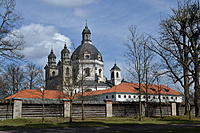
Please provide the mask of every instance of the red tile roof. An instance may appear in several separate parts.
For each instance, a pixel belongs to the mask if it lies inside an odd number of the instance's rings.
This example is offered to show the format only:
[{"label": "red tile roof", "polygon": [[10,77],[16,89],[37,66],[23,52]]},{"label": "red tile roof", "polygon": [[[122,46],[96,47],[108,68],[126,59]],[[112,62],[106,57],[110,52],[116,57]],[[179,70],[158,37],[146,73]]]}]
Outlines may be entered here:
[{"label": "red tile roof", "polygon": [[[112,88],[104,90],[93,91],[89,92],[84,92],[84,96],[100,95],[102,94],[115,92],[128,93],[139,93],[139,84],[137,83],[119,83],[121,84],[112,87]],[[176,95],[183,95],[183,94],[166,86],[162,85],[155,85],[149,84],[148,87],[148,93],[151,94],[159,94]],[[146,92],[146,84],[141,84],[141,90],[142,88],[141,92],[144,93]],[[77,98],[79,96],[83,94],[79,93],[77,94],[76,95]]]},{"label": "red tile roof", "polygon": [[[41,90],[25,89],[21,91],[10,96],[4,99],[19,98],[20,98],[24,99],[22,98],[38,99],[42,99],[42,94]],[[44,90],[44,98],[47,99],[69,99],[69,96],[66,94],[57,90]]]}]

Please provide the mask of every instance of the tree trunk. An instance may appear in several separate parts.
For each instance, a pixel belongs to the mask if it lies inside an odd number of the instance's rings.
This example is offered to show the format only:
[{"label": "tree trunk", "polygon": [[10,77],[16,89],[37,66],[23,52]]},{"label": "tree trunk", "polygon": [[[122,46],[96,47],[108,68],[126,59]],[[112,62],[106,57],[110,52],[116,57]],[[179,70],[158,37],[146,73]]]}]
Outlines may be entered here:
[{"label": "tree trunk", "polygon": [[200,68],[199,64],[198,60],[199,62],[198,56],[198,52],[196,52],[195,60],[194,65],[194,71],[195,71],[194,75],[194,79],[195,83],[194,82],[195,86],[194,84],[195,94],[195,102],[194,100],[195,106],[195,115],[196,117],[200,117],[200,86],[199,79],[200,75],[199,77],[200,72]]},{"label": "tree trunk", "polygon": [[69,122],[73,122],[72,117],[72,100],[70,100],[70,117]]},{"label": "tree trunk", "polygon": [[84,113],[84,101],[82,99],[82,120],[85,120]]}]

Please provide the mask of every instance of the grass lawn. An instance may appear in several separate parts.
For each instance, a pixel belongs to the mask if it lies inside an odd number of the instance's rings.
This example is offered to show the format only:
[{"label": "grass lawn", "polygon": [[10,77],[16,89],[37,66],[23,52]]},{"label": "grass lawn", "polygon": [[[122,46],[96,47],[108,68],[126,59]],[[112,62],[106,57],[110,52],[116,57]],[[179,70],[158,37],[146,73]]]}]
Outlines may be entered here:
[{"label": "grass lawn", "polygon": [[[42,123],[41,119],[10,119],[2,121],[0,121],[0,130],[22,129],[33,128],[43,128],[62,127],[79,127],[81,126],[86,127],[84,126],[88,127],[93,126],[91,127],[98,126],[128,126],[141,125],[156,124],[154,125],[163,124],[174,124],[193,123],[200,123],[200,118],[192,118],[192,120],[187,120],[189,119],[185,116],[180,116],[176,117],[167,117],[161,118],[157,117],[143,118],[143,120],[142,121],[138,121],[138,118],[114,118],[116,117],[110,118],[86,118],[84,121],[79,118],[73,118],[73,122],[71,123],[69,123],[69,118],[59,118],[45,119],[45,121],[46,122]],[[192,127],[194,128],[182,129],[174,129],[174,131],[177,131],[190,132],[194,130],[195,131],[200,132],[200,128],[196,127]]]}]

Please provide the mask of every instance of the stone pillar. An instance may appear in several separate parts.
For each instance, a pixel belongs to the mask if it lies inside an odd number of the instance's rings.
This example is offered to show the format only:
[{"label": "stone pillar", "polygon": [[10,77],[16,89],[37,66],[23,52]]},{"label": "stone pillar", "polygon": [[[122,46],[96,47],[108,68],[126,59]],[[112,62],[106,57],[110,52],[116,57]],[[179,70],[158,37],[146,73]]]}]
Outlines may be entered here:
[{"label": "stone pillar", "polygon": [[173,116],[177,116],[177,114],[176,103],[171,103],[171,115]]},{"label": "stone pillar", "polygon": [[13,119],[21,118],[22,110],[22,100],[20,99],[14,99],[13,112]]},{"label": "stone pillar", "polygon": [[142,105],[142,116],[145,116],[146,112],[146,103],[144,102],[143,101],[141,107]]},{"label": "stone pillar", "polygon": [[63,100],[64,104],[64,116],[62,117],[70,117],[70,111],[71,107],[70,109],[71,103],[70,105],[71,101],[69,100]]},{"label": "stone pillar", "polygon": [[106,117],[112,117],[112,100],[108,99],[105,99],[104,101],[106,104]]}]

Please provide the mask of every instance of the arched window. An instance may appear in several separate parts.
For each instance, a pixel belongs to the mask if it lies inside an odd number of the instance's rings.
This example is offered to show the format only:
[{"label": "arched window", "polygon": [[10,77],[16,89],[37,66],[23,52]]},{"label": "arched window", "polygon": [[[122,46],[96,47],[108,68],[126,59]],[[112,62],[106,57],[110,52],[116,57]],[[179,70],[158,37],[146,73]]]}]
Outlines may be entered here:
[{"label": "arched window", "polygon": [[114,72],[111,73],[111,78],[114,78]]},{"label": "arched window", "polygon": [[116,77],[119,78],[119,74],[120,73],[116,72]]},{"label": "arched window", "polygon": [[102,69],[99,69],[99,76],[101,76]]},{"label": "arched window", "polygon": [[86,68],[85,71],[85,76],[90,76],[90,68]]},{"label": "arched window", "polygon": [[66,75],[69,75],[69,68],[67,66],[66,71]]},{"label": "arched window", "polygon": [[55,76],[55,71],[53,71],[52,74],[52,76]]}]

